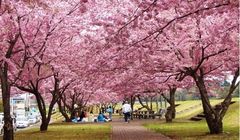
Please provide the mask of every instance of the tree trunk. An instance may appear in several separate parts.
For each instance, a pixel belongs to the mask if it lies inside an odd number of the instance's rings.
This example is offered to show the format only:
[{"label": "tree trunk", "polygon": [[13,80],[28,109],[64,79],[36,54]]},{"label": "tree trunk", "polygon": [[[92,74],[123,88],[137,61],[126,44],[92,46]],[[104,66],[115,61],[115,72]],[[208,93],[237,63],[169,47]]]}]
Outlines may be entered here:
[{"label": "tree trunk", "polygon": [[159,111],[159,99],[157,94],[156,101],[156,110]]},{"label": "tree trunk", "polygon": [[135,101],[135,97],[131,96],[130,103],[131,101],[130,105],[131,103],[131,110],[132,108],[131,116],[131,120],[133,120],[133,108]]},{"label": "tree trunk", "polygon": [[66,122],[71,122],[72,121],[68,115],[65,111],[60,111],[63,116],[64,117]]},{"label": "tree trunk", "polygon": [[170,105],[167,109],[167,111],[165,115],[166,122],[172,122],[173,119],[175,119],[175,114],[176,110],[175,109],[175,105]]},{"label": "tree trunk", "polygon": [[13,130],[13,126],[12,122],[13,122],[11,117],[10,108],[10,88],[9,86],[5,87],[3,86],[5,86],[2,82],[2,99],[3,103],[4,115],[4,127],[3,125],[4,131],[3,140],[12,140],[14,139],[13,132],[14,132]]},{"label": "tree trunk", "polygon": [[152,111],[153,103],[153,97],[150,97],[150,108]]},{"label": "tree trunk", "polygon": [[72,109],[74,110],[69,113],[71,113],[70,116],[70,120],[75,118],[76,110],[77,109]]},{"label": "tree trunk", "polygon": [[[218,134],[223,132],[223,128],[222,119],[220,116],[221,115],[216,115],[216,116],[213,120],[208,114],[206,118],[209,118],[207,122],[208,122],[209,129],[211,134]],[[215,109],[216,112],[218,112],[217,114],[219,113],[221,109],[221,105],[217,105]],[[209,121],[210,120],[212,121]]]},{"label": "tree trunk", "polygon": [[8,75],[7,71],[7,67],[8,67],[6,63],[5,62],[4,68],[5,69],[0,71],[1,84],[2,94],[2,98],[4,113],[4,127],[3,125],[4,131],[3,140],[13,140],[14,138],[13,131],[13,127],[11,115],[10,110],[10,91],[11,87],[9,83],[8,84],[8,79],[7,75]]},{"label": "tree trunk", "polygon": [[57,103],[58,103],[59,110],[64,117],[66,122],[71,122],[71,120],[67,113],[66,114],[66,110],[65,110],[63,105],[62,107],[61,101],[60,99]]},{"label": "tree trunk", "polygon": [[42,123],[40,127],[40,131],[47,131],[49,123],[51,118],[52,112],[54,106],[57,102],[58,101],[60,96],[59,93],[60,95],[59,86],[59,78],[58,80],[55,76],[56,76],[58,75],[54,75],[54,77],[55,81],[54,90],[50,93],[52,93],[52,99],[49,106],[48,112],[46,112],[46,107],[45,102],[43,98],[39,92],[37,91],[34,92],[34,94],[36,98],[38,105],[39,110],[42,117]]},{"label": "tree trunk", "polygon": [[49,123],[47,120],[46,114],[47,116],[46,111],[46,109],[45,104],[40,94],[40,93],[37,92],[33,94],[35,95],[37,101],[38,107],[40,113],[42,118],[40,119],[42,119],[40,129],[40,131],[47,131],[48,127],[48,123]]},{"label": "tree trunk", "polygon": [[[47,122],[46,111],[42,111],[39,109],[42,119],[40,127],[40,131],[47,131],[48,127],[48,122],[49,124],[48,120]],[[42,113],[41,114],[41,112],[42,112]],[[46,113],[43,113],[44,112]]]},{"label": "tree trunk", "polygon": [[170,102],[171,113],[172,119],[175,119],[176,114],[175,103],[175,93],[177,88],[173,87],[175,88],[171,88],[170,93],[170,100],[171,104]]},{"label": "tree trunk", "polygon": [[115,103],[112,105],[113,113],[115,113],[116,109],[115,109],[117,105],[117,103]]},{"label": "tree trunk", "polygon": [[172,121],[175,117],[176,112],[175,107],[175,93],[177,88],[173,86],[174,87],[170,87],[169,85],[170,94],[170,98],[169,99],[163,94],[161,94],[163,97],[169,104],[170,105],[167,109],[167,111],[165,115],[166,122],[172,122]]},{"label": "tree trunk", "polygon": [[[209,131],[210,129],[210,134],[218,134],[223,132],[223,128],[222,119],[218,113],[220,112],[221,108],[221,105],[217,105],[215,109],[215,110],[217,113],[213,113],[216,115],[210,115],[212,116],[208,115],[212,113],[205,113],[206,117],[206,120],[208,125]],[[215,116],[215,118],[212,117]]]},{"label": "tree trunk", "polygon": [[160,99],[160,108],[163,108],[163,103],[161,95],[159,99]]},{"label": "tree trunk", "polygon": [[51,118],[52,112],[53,107],[55,103],[52,102],[54,101],[51,101],[48,112],[48,114],[46,117],[46,109],[44,106],[42,109],[43,110],[39,112],[44,112],[40,114],[45,114],[45,115],[42,115],[42,122],[40,127],[40,131],[47,131],[49,123]]},{"label": "tree trunk", "polygon": [[229,89],[228,94],[225,98],[223,102],[221,104],[221,111],[220,116],[222,119],[225,115],[228,109],[232,99],[232,95],[234,91],[238,86],[239,88],[239,84],[240,82],[238,81],[237,80],[239,76],[239,68],[235,71],[234,76]]},{"label": "tree trunk", "polygon": [[148,104],[146,100],[146,105],[144,105],[139,95],[137,97],[139,102],[142,106],[142,108],[146,108],[147,110],[151,110],[148,105]]},{"label": "tree trunk", "polygon": [[195,75],[194,79],[198,87],[201,97],[204,113],[206,117],[207,124],[211,134],[218,134],[223,132],[222,118],[220,116],[219,111],[222,109],[217,107],[215,111],[212,106],[211,107],[210,102],[207,94],[207,90],[205,86],[204,81],[202,76],[199,76]]},{"label": "tree trunk", "polygon": [[172,118],[173,120],[172,115],[172,111],[170,107],[169,108],[168,106],[167,111],[165,115],[165,118],[167,123],[172,122]]},{"label": "tree trunk", "polygon": [[49,120],[45,117],[44,119],[42,118],[41,126],[40,127],[40,131],[47,131],[49,123]]}]

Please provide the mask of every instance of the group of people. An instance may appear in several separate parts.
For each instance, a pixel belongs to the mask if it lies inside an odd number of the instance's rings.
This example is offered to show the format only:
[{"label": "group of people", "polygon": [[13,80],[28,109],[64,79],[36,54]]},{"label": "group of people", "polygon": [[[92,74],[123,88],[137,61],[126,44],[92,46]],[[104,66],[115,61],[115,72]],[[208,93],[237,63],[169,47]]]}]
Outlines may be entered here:
[{"label": "group of people", "polygon": [[111,106],[110,105],[106,111],[109,115],[108,114],[108,118],[105,114],[104,116],[104,113],[100,112],[97,118],[98,122],[105,122],[112,121],[112,116],[113,110]]},{"label": "group of people", "polygon": [[86,111],[87,110],[83,110],[80,114],[77,112],[76,112],[75,116],[72,120],[72,122],[76,122],[74,123],[79,122],[105,122],[112,121],[112,115],[113,111],[111,106],[109,106],[107,110],[107,113],[110,115],[106,116],[104,113],[100,112],[98,115],[98,116],[95,117],[92,111],[91,111],[89,115]]},{"label": "group of people", "polygon": [[81,112],[79,116],[79,114],[80,113],[76,112],[75,116],[72,120],[72,122],[94,122],[96,118],[94,117],[93,112],[89,112],[91,113],[89,115],[85,110]]},{"label": "group of people", "polygon": [[[80,113],[80,116],[78,112],[76,112],[76,114],[74,118],[73,120],[72,118],[72,122],[107,122],[112,121],[112,118],[113,110],[111,106],[109,106],[106,111],[108,114],[108,116],[106,116],[101,110],[97,117],[96,118],[91,110],[90,114],[88,114],[85,110]],[[132,110],[131,106],[130,105],[126,100],[123,104],[121,111],[124,115],[124,121],[128,123],[129,123]]]}]

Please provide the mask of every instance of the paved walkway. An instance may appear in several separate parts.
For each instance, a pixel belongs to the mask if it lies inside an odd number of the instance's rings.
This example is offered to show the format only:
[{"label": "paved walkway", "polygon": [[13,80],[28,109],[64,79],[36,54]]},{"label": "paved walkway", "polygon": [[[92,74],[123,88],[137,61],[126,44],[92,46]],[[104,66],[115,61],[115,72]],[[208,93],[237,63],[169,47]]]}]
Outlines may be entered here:
[{"label": "paved walkway", "polygon": [[120,120],[114,120],[112,123],[112,140],[169,140],[171,139],[159,133],[156,133],[149,130],[145,128],[142,124],[147,122],[149,120],[143,120],[145,119],[139,120],[134,120],[129,123],[126,123],[119,119]]}]

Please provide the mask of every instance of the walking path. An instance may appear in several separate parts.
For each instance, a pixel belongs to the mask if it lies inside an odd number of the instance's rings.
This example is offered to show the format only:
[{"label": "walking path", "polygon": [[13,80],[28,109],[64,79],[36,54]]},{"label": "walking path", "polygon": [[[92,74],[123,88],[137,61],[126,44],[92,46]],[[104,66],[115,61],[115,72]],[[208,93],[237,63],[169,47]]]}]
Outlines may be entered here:
[{"label": "walking path", "polygon": [[156,133],[149,130],[143,126],[141,125],[149,120],[134,120],[129,122],[131,123],[126,123],[119,119],[120,120],[114,120],[112,123],[112,140],[171,140],[171,139],[159,133]]}]

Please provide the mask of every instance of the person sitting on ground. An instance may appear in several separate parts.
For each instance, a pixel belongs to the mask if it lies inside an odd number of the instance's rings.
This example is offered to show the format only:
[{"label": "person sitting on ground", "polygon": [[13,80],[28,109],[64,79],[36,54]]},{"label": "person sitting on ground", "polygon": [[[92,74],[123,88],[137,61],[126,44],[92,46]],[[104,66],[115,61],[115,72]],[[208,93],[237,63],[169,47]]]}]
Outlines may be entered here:
[{"label": "person sitting on ground", "polygon": [[109,118],[105,115],[103,113],[103,116],[105,120],[105,122],[111,121],[110,118]]},{"label": "person sitting on ground", "polygon": [[109,120],[109,118],[101,112],[100,112],[97,118],[98,120],[98,122],[108,122]]},{"label": "person sitting on ground", "polygon": [[79,113],[77,112],[76,111],[74,118],[73,117],[72,122],[76,122],[75,123],[80,121]]},{"label": "person sitting on ground", "polygon": [[88,122],[94,122],[94,115],[92,111],[91,111],[88,117]]},{"label": "person sitting on ground", "polygon": [[80,117],[79,121],[83,121],[82,120],[84,117],[84,111],[81,111],[80,116],[78,117]]},{"label": "person sitting on ground", "polygon": [[103,112],[100,112],[97,118],[98,122],[105,122],[105,119],[103,114],[101,113]]},{"label": "person sitting on ground", "polygon": [[86,111],[84,111],[84,113],[83,117],[82,122],[88,122],[88,115]]}]

